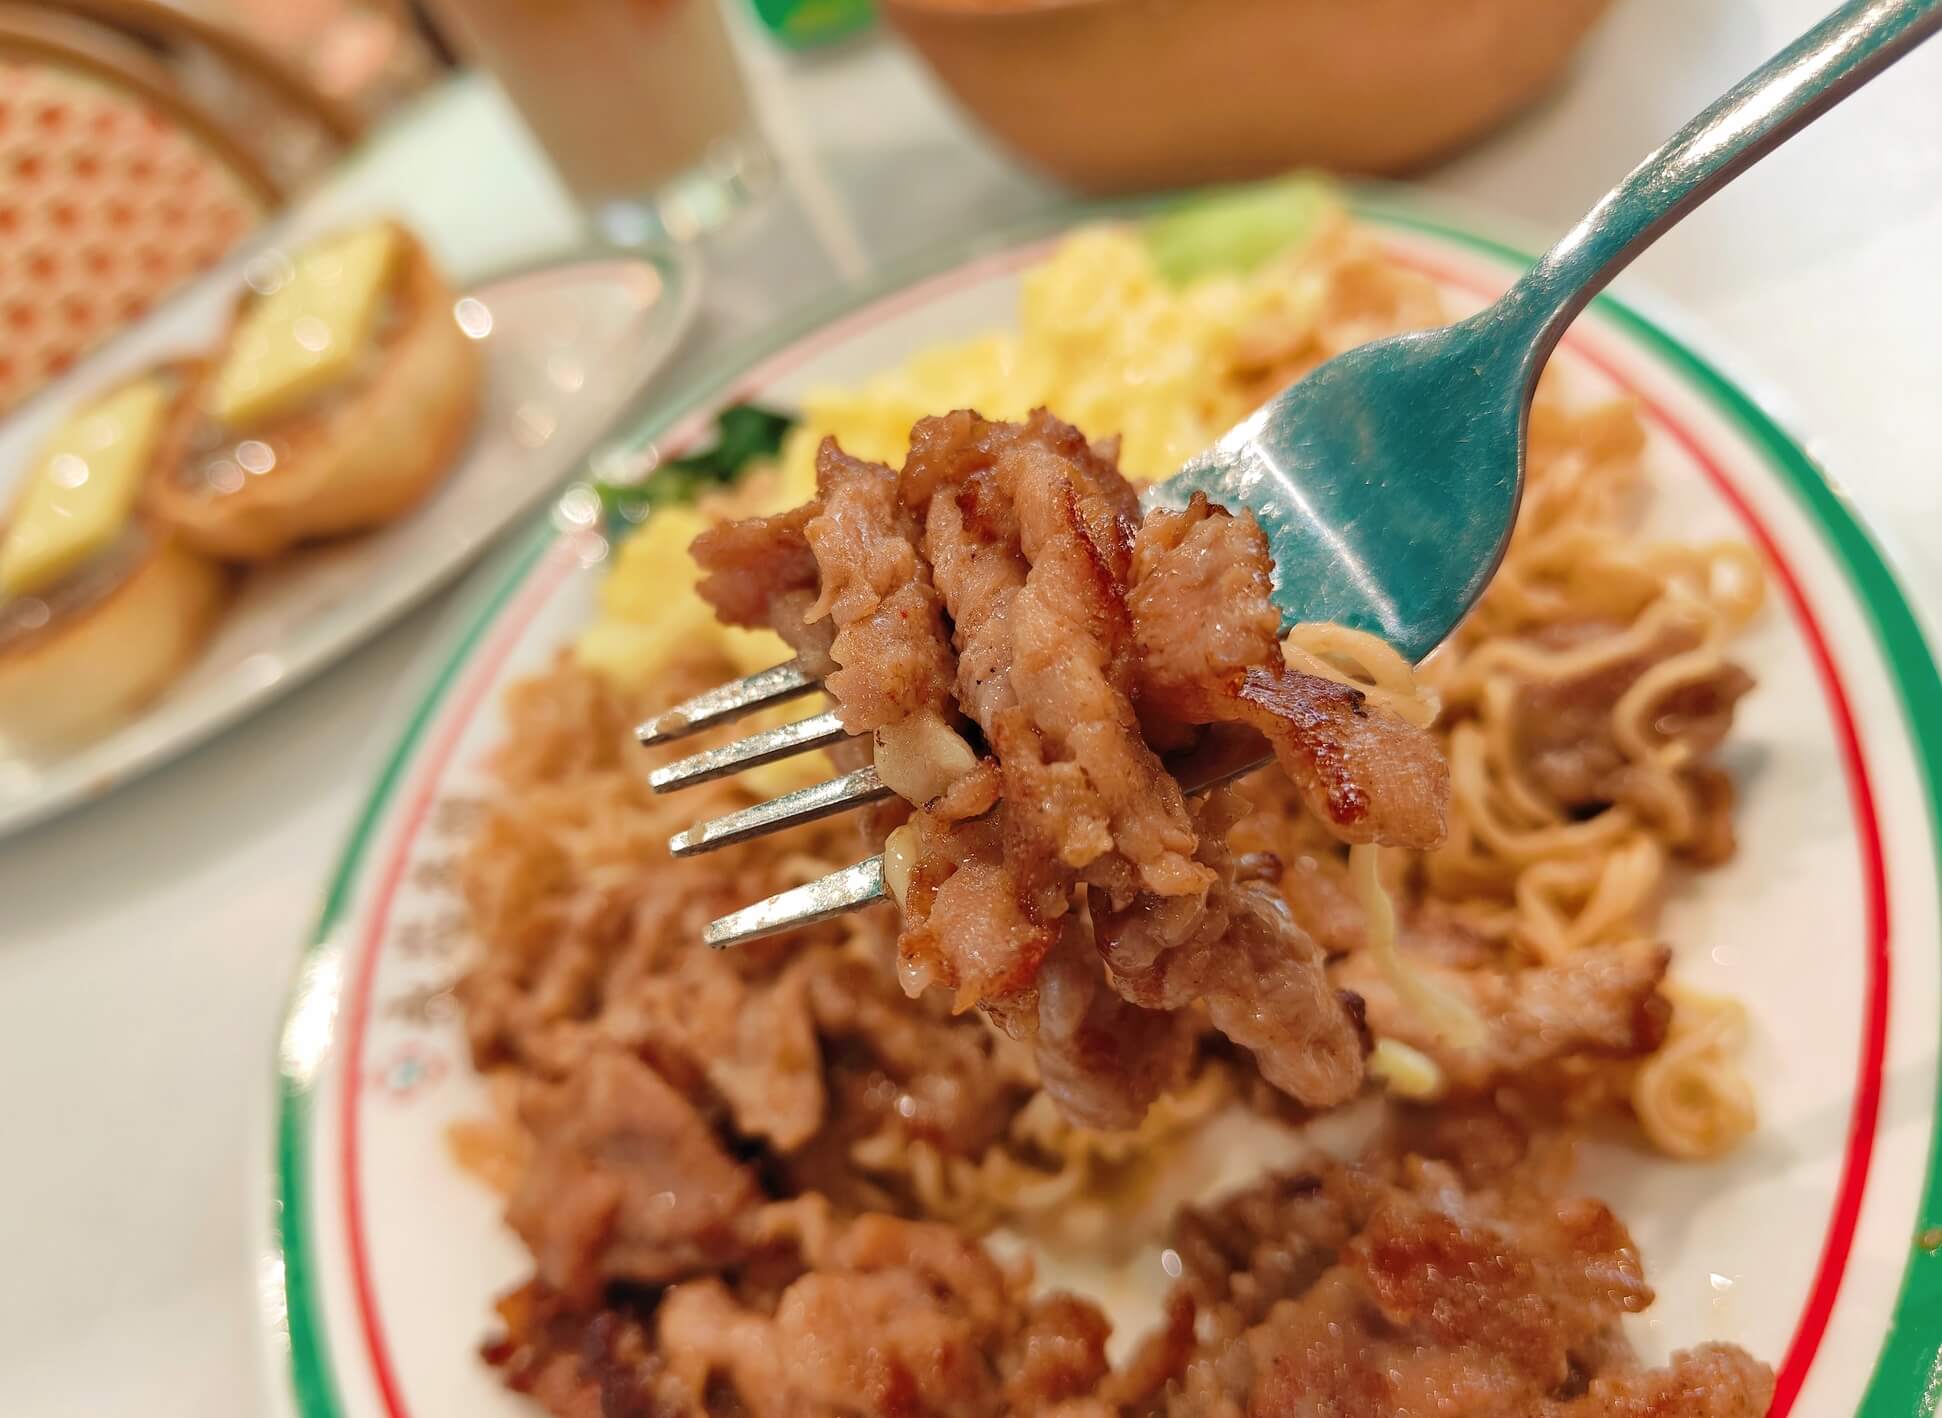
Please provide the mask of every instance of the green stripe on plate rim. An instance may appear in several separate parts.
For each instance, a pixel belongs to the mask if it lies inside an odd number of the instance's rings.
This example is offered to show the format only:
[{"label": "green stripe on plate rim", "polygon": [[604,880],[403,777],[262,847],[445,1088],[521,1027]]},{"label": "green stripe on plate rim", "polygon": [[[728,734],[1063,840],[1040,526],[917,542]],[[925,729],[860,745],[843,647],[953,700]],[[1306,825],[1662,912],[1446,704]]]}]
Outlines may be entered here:
[{"label": "green stripe on plate rim", "polygon": [[[1942,886],[1942,682],[1921,627],[1878,545],[1822,470],[1774,418],[1684,343],[1613,296],[1596,299],[1595,310],[1692,382],[1763,455],[1828,542],[1866,613],[1895,687],[1921,769]],[[686,414],[721,402],[747,370],[842,316],[931,276],[1085,221],[1139,216],[1156,209],[1155,198],[1067,207],[972,241],[955,242],[892,268],[868,283],[815,302],[791,320],[722,354],[643,417],[628,441],[649,444]],[[308,1150],[313,1084],[279,1063],[275,1201],[270,1232],[283,1262],[291,1386],[300,1418],[344,1418],[341,1394],[330,1362],[314,1251]],[[349,906],[377,829],[431,721],[474,650],[556,536],[549,517],[542,517],[502,566],[411,714],[348,838],[303,959],[307,968],[330,946]],[[1942,1408],[1942,1256],[1912,1247],[1890,1328],[1858,1411],[1865,1415],[1929,1418]],[[1530,265],[1531,253],[1424,215],[1389,191],[1373,187],[1354,193],[1355,215],[1436,238],[1512,265]],[[1917,1229],[1942,1226],[1942,1127],[1934,1127]]]},{"label": "green stripe on plate rim", "polygon": [[[1921,627],[1880,547],[1826,473],[1774,419],[1717,369],[1656,324],[1613,297],[1601,296],[1594,304],[1603,315],[1682,374],[1738,426],[1774,468],[1831,546],[1859,596],[1898,692],[1906,730],[1915,747],[1925,788],[1938,881],[1942,884],[1942,681]],[[1942,1257],[1913,1244],[1916,1233],[1942,1224],[1942,1129],[1932,1121],[1929,1158],[1918,1218],[1910,1236],[1911,1251],[1887,1335],[1858,1413],[1931,1416],[1942,1406]],[[1508,262],[1527,265],[1534,258],[1515,248],[1379,202],[1359,210],[1378,220],[1439,237]],[[1938,1073],[1938,1098],[1942,1100],[1942,1073]]]}]

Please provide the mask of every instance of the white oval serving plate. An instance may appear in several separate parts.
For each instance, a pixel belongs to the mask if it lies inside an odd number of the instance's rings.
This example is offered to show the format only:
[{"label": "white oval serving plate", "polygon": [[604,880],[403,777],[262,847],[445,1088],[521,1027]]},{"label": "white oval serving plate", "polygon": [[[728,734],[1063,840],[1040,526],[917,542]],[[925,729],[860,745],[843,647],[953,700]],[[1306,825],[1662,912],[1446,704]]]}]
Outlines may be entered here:
[{"label": "white oval serving plate", "polygon": [[[482,345],[485,380],[475,434],[444,482],[408,516],[375,532],[298,551],[246,577],[236,603],[194,664],[150,706],[100,738],[54,755],[34,755],[0,737],[0,836],[99,795],[187,750],[302,682],[374,634],[461,571],[499,535],[557,489],[672,356],[697,311],[698,269],[685,255],[614,253],[521,270],[477,285],[458,301],[461,323]],[[231,275],[191,290],[121,337],[0,428],[0,500],[72,404],[159,360],[212,345],[222,328],[238,277]]]},{"label": "white oval serving plate", "polygon": [[[1942,1328],[1942,1260],[1916,1243],[1942,1216],[1933,1159],[1941,991],[1936,810],[1942,798],[1942,686],[1915,616],[1873,542],[1792,437],[1705,356],[1622,304],[1603,300],[1579,323],[1558,355],[1574,388],[1636,395],[1647,419],[1656,524],[1688,536],[1740,535],[1759,547],[1773,575],[1771,604],[1736,652],[1760,680],[1735,730],[1732,766],[1743,788],[1738,857],[1671,902],[1665,924],[1684,979],[1743,998],[1755,1023],[1749,1063],[1763,1114],[1757,1136],[1727,1162],[1705,1167],[1602,1148],[1587,1155],[1580,1184],[1610,1200],[1637,1236],[1659,1299],[1634,1335],[1649,1356],[1711,1337],[1738,1341],[1777,1368],[1775,1415],[1924,1414]],[[591,614],[601,541],[564,522],[543,524],[484,573],[445,665],[414,708],[336,871],[283,1032],[260,1282],[273,1387],[279,1403],[307,1418],[533,1417],[476,1356],[495,1293],[524,1277],[528,1258],[499,1220],[499,1203],[450,1162],[445,1127],[485,1107],[445,991],[466,941],[447,870],[465,826],[450,806],[482,792],[481,757],[501,734],[500,689],[543,663]],[[923,346],[982,330],[1015,306],[1019,271],[1046,252],[1054,225],[965,251],[817,315],[669,402],[638,433],[669,451],[696,437],[731,397],[790,403],[811,385],[853,381]],[[1361,204],[1396,258],[1433,276],[1460,310],[1501,289],[1525,256],[1390,202]]]}]

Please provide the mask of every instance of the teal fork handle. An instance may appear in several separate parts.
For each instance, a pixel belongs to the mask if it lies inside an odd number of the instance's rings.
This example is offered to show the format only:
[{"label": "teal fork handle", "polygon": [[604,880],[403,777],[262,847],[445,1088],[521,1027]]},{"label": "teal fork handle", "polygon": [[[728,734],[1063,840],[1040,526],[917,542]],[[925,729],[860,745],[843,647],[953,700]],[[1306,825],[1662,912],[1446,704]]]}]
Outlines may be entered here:
[{"label": "teal fork handle", "polygon": [[1849,0],[1721,97],[1629,173],[1509,291],[1496,314],[1527,340],[1532,379],[1572,319],[1632,259],[1713,192],[1942,28],[1942,0]]}]

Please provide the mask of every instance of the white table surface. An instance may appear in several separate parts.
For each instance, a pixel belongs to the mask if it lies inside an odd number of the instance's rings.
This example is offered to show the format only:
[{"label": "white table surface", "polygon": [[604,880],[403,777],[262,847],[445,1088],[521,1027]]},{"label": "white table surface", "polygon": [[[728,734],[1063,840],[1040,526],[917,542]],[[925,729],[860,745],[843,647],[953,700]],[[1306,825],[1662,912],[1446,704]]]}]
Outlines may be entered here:
[{"label": "white table surface", "polygon": [[[400,690],[441,653],[443,604],[432,605],[222,740],[106,800],[0,845],[0,1407],[9,1415],[243,1415],[261,1411],[249,1234],[279,1008],[326,875],[393,727]],[[1893,545],[1933,624],[1942,621],[1942,43],[1885,76],[1681,227],[1620,284],[1665,295],[1719,335],[1787,401],[1814,449]],[[713,255],[706,313],[691,354],[752,331],[811,294],[940,238],[1028,213],[1053,198],[971,134],[907,58],[881,39],[797,62],[748,44],[789,173],[785,195]],[[1428,187],[1543,230],[1557,230],[1699,106],[1817,17],[1823,0],[1618,0],[1566,91],[1491,143],[1427,179]],[[471,81],[396,123],[322,198],[347,209],[386,205],[414,220],[461,276],[555,250],[574,234],[569,207],[495,90]]]}]

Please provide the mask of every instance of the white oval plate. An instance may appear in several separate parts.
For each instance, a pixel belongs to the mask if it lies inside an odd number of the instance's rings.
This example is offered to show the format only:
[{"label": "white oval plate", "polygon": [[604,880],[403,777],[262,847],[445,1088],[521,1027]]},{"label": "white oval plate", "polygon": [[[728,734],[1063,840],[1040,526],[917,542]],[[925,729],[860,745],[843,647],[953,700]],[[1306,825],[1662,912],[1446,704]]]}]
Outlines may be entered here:
[{"label": "white oval plate", "polygon": [[[152,706],[102,737],[56,756],[38,757],[0,737],[0,836],[103,793],[185,751],[300,683],[380,630],[452,577],[562,482],[673,354],[696,312],[698,273],[690,257],[658,254],[598,256],[525,270],[483,283],[463,297],[465,325],[480,332],[485,378],[477,427],[459,461],[432,496],[405,518],[373,533],[298,552],[248,576],[234,606],[196,661]],[[74,402],[163,358],[208,347],[220,334],[236,284],[233,275],[190,291],[125,335],[0,429],[0,501]]]},{"label": "white oval plate", "polygon": [[[1671,904],[1666,927],[1685,979],[1744,998],[1755,1022],[1750,1062],[1763,1113],[1756,1138],[1723,1165],[1698,1166],[1607,1149],[1588,1155],[1580,1182],[1611,1201],[1636,1232],[1660,1298],[1634,1336],[1649,1356],[1712,1337],[1738,1341],[1777,1367],[1775,1415],[1922,1414],[1942,1332],[1942,1260],[1916,1243],[1942,1216],[1931,1160],[1939,1022],[1937,802],[1942,800],[1942,684],[1911,610],[1871,540],[1793,440],[1705,358],[1625,306],[1602,300],[1566,341],[1559,358],[1581,392],[1631,390],[1646,410],[1657,523],[1685,535],[1742,535],[1761,549],[1773,574],[1772,604],[1738,651],[1760,680],[1735,729],[1732,765],[1743,789],[1738,857]],[[339,865],[284,1028],[261,1290],[277,1402],[308,1418],[534,1417],[476,1356],[493,1296],[529,1269],[492,1196],[459,1173],[446,1152],[445,1127],[486,1107],[444,995],[465,936],[443,869],[463,842],[463,820],[439,804],[482,793],[481,757],[501,734],[500,691],[510,678],[539,668],[591,613],[599,542],[543,526],[487,573],[445,667],[414,710]],[[973,333],[1015,306],[1018,272],[1048,248],[1047,228],[948,259],[799,327],[670,404],[640,432],[672,449],[695,437],[730,395],[788,403],[814,384],[852,381],[928,344]],[[1395,206],[1363,205],[1397,258],[1435,277],[1459,309],[1500,290],[1527,257]]]}]

